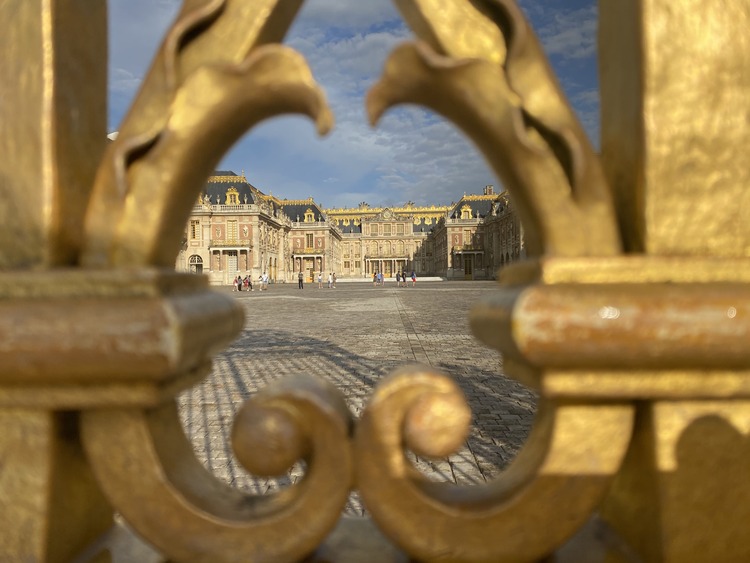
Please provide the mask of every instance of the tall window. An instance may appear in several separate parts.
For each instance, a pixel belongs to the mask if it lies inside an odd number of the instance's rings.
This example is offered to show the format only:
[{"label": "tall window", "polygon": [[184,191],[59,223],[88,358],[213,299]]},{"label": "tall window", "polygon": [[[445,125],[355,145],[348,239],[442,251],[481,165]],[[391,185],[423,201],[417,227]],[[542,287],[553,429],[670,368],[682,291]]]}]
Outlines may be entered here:
[{"label": "tall window", "polygon": [[371,235],[375,236],[379,234],[379,229],[377,224],[373,224],[371,227]]},{"label": "tall window", "polygon": [[238,239],[238,221],[227,221],[227,240],[234,241]]},{"label": "tall window", "polygon": [[383,235],[388,236],[392,235],[391,234],[391,224],[384,224],[383,227]]},{"label": "tall window", "polygon": [[471,238],[471,231],[469,230],[464,230],[463,235],[463,244],[466,245],[470,245],[472,241]]},{"label": "tall window", "polygon": [[198,240],[200,233],[200,221],[196,220],[190,220],[190,228],[189,232],[191,240]]},{"label": "tall window", "polygon": [[403,235],[404,233],[404,224],[400,223],[398,224],[397,225],[397,235]]},{"label": "tall window", "polygon": [[313,248],[314,242],[313,238],[313,234],[309,233],[307,234],[306,235],[306,248],[311,249],[309,248]]}]

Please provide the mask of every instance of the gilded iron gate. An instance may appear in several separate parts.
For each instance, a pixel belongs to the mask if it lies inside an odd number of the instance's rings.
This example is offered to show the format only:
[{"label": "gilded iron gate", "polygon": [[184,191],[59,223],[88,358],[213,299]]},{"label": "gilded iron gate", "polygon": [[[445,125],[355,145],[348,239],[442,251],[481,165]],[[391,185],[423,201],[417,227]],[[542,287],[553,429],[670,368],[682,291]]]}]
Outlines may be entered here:
[{"label": "gilded iron gate", "polygon": [[[750,41],[750,0],[601,1],[602,155],[595,154],[555,80],[533,32],[512,0],[396,0],[418,40],[395,49],[366,103],[373,124],[394,103],[419,103],[444,114],[472,138],[513,194],[525,227],[529,260],[506,269],[494,299],[475,308],[471,319],[475,335],[505,353],[506,373],[537,389],[543,401],[532,436],[522,453],[494,485],[447,489],[423,480],[404,457],[406,447],[423,455],[442,456],[459,445],[471,417],[454,383],[415,366],[381,383],[360,420],[352,420],[337,390],[317,380],[290,379],[259,394],[243,407],[234,425],[233,448],[248,470],[260,475],[277,475],[300,457],[308,461],[307,477],[275,497],[252,497],[223,486],[197,463],[178,423],[173,396],[206,375],[212,353],[239,333],[243,317],[231,300],[210,292],[202,279],[170,272],[191,205],[224,151],[252,124],[285,111],[308,114],[323,135],[333,124],[325,101],[301,56],[280,43],[302,0],[185,0],[115,141],[105,147],[106,4],[89,0],[3,0],[0,41],[0,226],[0,422],[0,552],[7,561],[70,561],[109,528],[114,510],[172,561],[292,561],[313,555],[322,560],[401,559],[460,561],[532,561],[547,557],[592,521],[606,533],[576,541],[557,553],[652,561],[737,561],[750,559],[747,481],[750,378],[749,167],[743,157],[750,140]],[[356,522],[339,518],[349,490],[358,489],[373,520]]]}]

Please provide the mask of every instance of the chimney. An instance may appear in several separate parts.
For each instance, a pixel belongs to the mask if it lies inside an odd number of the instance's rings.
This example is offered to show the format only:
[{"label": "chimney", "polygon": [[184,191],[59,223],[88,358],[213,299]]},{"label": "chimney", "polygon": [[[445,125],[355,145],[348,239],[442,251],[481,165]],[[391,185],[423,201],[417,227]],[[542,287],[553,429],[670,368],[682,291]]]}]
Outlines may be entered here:
[{"label": "chimney", "polygon": [[486,185],[484,189],[484,195],[493,195],[494,193],[494,186],[492,185]]}]

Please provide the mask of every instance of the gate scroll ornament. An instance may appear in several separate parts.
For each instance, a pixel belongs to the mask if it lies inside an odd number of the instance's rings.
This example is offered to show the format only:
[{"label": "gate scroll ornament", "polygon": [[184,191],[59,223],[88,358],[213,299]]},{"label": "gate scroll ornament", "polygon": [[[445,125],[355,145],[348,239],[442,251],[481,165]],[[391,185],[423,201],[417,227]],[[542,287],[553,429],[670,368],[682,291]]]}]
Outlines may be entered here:
[{"label": "gate scroll ornament", "polygon": [[[747,431],[750,427],[748,363],[750,169],[740,155],[750,140],[747,112],[750,0],[717,3],[667,0],[601,3],[602,156],[596,155],[567,103],[523,14],[512,0],[396,0],[418,40],[395,49],[366,102],[373,124],[394,103],[420,103],[448,117],[471,137],[512,193],[525,224],[531,260],[503,270],[496,297],[476,307],[470,319],[476,336],[504,353],[506,373],[537,389],[542,403],[529,443],[505,473],[489,486],[462,488],[429,482],[410,465],[404,451],[442,457],[460,447],[471,417],[459,389],[445,377],[418,366],[395,374],[379,386],[356,424],[334,387],[310,378],[288,378],[249,399],[235,419],[232,444],[241,463],[256,475],[277,475],[302,458],[308,469],[301,482],[270,497],[253,497],[222,485],[197,462],[179,425],[173,396],[208,373],[211,354],[241,331],[242,315],[232,300],[210,292],[202,278],[170,272],[188,213],[207,176],[238,136],[262,119],[287,111],[308,114],[323,134],[332,126],[331,114],[302,57],[279,43],[302,0],[185,0],[115,141],[105,148],[106,4],[87,0],[9,0],[2,2],[0,138],[0,225],[0,395],[3,436],[0,440],[0,552],[5,561],[69,561],[93,548],[110,527],[113,509],[169,559],[179,561],[405,560],[532,561],[551,555],[627,561],[736,561],[750,558]],[[342,519],[341,510],[351,489],[359,490],[373,521]]]}]

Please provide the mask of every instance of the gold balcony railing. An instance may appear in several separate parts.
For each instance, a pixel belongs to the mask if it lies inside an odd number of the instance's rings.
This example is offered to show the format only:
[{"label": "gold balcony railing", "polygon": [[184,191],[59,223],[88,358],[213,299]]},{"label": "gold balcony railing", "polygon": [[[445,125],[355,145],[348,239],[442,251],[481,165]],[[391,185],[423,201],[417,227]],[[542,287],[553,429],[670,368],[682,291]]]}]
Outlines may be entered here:
[{"label": "gold balcony railing", "polygon": [[[446,488],[420,477],[407,456],[443,457],[456,450],[472,417],[455,382],[419,366],[405,368],[382,381],[356,421],[335,386],[320,379],[289,377],[259,393],[242,406],[235,421],[233,445],[238,459],[254,474],[279,475],[300,458],[308,465],[305,478],[276,497],[256,497],[221,484],[199,464],[180,427],[174,397],[206,375],[213,352],[240,332],[244,318],[237,302],[209,290],[204,279],[171,271],[191,208],[216,163],[244,131],[262,119],[284,112],[304,112],[324,134],[333,124],[324,98],[300,54],[280,44],[301,0],[186,0],[114,142],[106,146],[106,4],[87,0],[10,0],[0,3],[0,195],[0,522],[0,559],[7,561],[106,561],[98,548],[116,513],[169,561],[539,561],[748,561],[750,389],[750,168],[745,158],[750,139],[749,0],[714,2],[678,0],[607,1],[599,4],[602,130],[601,157],[592,147],[560,90],[532,30],[514,0],[396,0],[418,41],[396,47],[366,102],[373,125],[394,104],[415,103],[430,107],[458,125],[474,140],[511,193],[524,226],[529,260],[504,268],[495,297],[475,307],[470,320],[475,336],[503,353],[504,372],[537,390],[541,404],[536,424],[522,453],[492,485]],[[348,520],[339,516],[349,493],[358,489],[370,519]]]},{"label": "gold balcony railing", "polygon": [[253,246],[251,240],[245,239],[211,239],[209,245],[212,248],[233,247],[250,248]]}]

